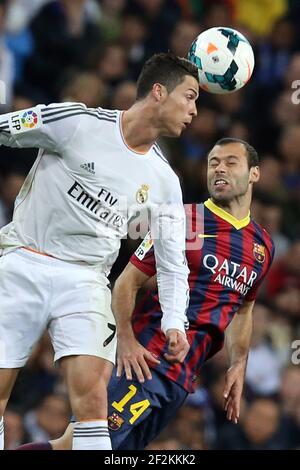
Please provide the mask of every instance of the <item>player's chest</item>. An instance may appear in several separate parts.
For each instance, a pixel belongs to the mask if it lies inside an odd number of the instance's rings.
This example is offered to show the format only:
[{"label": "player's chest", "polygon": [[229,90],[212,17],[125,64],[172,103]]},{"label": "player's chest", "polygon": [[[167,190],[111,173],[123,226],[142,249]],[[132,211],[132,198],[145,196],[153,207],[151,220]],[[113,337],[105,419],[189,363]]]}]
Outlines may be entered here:
[{"label": "player's chest", "polygon": [[87,145],[82,145],[75,155],[67,159],[67,170],[71,178],[80,189],[110,205],[115,204],[131,206],[136,205],[144,206],[157,201],[157,199],[162,199],[163,188],[159,180],[159,175],[157,169],[152,165],[150,159],[143,159],[143,156],[133,156],[121,151],[119,146],[108,139],[102,142],[102,146],[98,145]]},{"label": "player's chest", "polygon": [[267,257],[266,248],[260,240],[256,240],[252,235],[248,237],[239,233],[235,234],[230,230],[219,231],[218,233],[211,233],[214,231],[207,228],[205,232],[198,234],[198,250],[193,250],[188,253],[188,259],[191,276],[209,284],[210,289],[218,289],[221,287],[231,292],[236,292],[244,296],[251,289],[260,277],[267,261]]}]

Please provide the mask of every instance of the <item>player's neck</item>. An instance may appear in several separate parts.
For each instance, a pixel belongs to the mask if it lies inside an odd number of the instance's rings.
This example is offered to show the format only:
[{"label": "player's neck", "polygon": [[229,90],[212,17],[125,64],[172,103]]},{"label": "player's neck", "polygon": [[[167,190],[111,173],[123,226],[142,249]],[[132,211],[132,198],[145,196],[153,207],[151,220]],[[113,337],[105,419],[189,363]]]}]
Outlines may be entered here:
[{"label": "player's neck", "polygon": [[151,112],[148,108],[144,106],[142,102],[137,102],[128,110],[122,113],[121,123],[123,136],[127,145],[132,149],[138,152],[146,153],[151,147],[159,136],[159,132],[153,123],[153,116]]},{"label": "player's neck", "polygon": [[242,220],[248,216],[249,215],[250,207],[250,200],[248,203],[247,196],[242,196],[241,198],[235,199],[232,201],[215,201],[212,199],[215,204],[228,213],[236,219],[238,220]]}]

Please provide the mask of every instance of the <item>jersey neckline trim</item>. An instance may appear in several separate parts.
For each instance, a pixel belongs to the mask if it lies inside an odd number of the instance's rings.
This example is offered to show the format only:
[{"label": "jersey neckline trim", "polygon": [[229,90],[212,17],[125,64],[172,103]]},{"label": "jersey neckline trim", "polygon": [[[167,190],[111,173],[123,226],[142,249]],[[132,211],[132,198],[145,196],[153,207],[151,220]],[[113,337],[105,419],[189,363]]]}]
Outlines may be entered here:
[{"label": "jersey neckline trim", "polygon": [[210,199],[206,200],[203,204],[212,212],[219,217],[227,222],[231,225],[236,229],[239,230],[247,226],[250,222],[250,210],[245,218],[239,220],[218,206]]},{"label": "jersey neckline trim", "polygon": [[126,149],[131,155],[137,156],[141,156],[144,158],[148,158],[151,154],[151,153],[153,146],[146,152],[140,152],[136,151],[133,149],[127,144],[123,134],[122,127],[122,118],[124,111],[120,111],[118,112],[117,129],[117,133],[120,141]]}]

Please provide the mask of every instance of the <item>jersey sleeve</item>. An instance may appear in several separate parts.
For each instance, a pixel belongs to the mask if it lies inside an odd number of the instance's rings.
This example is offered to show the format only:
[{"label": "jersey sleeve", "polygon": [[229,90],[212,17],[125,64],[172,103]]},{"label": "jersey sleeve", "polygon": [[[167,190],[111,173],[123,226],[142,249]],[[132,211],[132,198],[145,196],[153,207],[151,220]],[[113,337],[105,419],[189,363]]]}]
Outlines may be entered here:
[{"label": "jersey sleeve", "polygon": [[189,272],[187,265],[185,254],[185,245],[186,229],[185,212],[183,207],[181,190],[178,178],[174,175],[170,194],[172,195],[169,202],[165,204],[157,206],[151,211],[151,219],[150,230],[153,241],[157,273],[157,279],[159,299],[163,314],[162,318],[161,327],[164,333],[171,328],[177,329],[184,332],[188,324],[186,314],[189,298],[188,276]]},{"label": "jersey sleeve", "polygon": [[75,133],[79,125],[81,115],[87,113],[88,111],[85,105],[80,103],[59,103],[61,104],[42,105],[38,105],[32,108],[5,114],[0,116],[0,144],[11,147],[35,147],[44,149],[59,153],[69,142]]},{"label": "jersey sleeve", "polygon": [[259,288],[269,271],[273,261],[274,257],[275,249],[274,244],[271,240],[270,243],[269,255],[265,269],[262,272],[261,276],[259,277],[245,297],[245,300],[250,301],[252,301],[256,299]]},{"label": "jersey sleeve", "polygon": [[134,265],[141,271],[147,275],[151,277],[156,274],[156,268],[154,250],[153,241],[150,232],[148,233],[142,242],[131,257],[130,262]]}]

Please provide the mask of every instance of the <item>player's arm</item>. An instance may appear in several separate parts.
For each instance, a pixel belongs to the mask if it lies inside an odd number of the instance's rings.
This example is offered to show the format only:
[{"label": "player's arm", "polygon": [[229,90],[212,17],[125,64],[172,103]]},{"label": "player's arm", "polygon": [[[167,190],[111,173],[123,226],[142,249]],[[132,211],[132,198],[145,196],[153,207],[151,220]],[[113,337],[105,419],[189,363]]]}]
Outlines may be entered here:
[{"label": "player's arm", "polygon": [[243,304],[238,310],[231,323],[226,330],[226,344],[230,361],[230,367],[227,372],[224,390],[224,405],[228,419],[236,423],[239,417],[240,404],[243,387],[249,349],[252,331],[253,319],[252,314],[256,296],[259,288],[262,282],[269,270],[274,257],[274,244],[270,238],[267,244],[268,249],[263,271],[260,277],[249,292],[247,294]]},{"label": "player's arm", "polygon": [[117,280],[114,287],[112,297],[112,308],[116,320],[117,328],[117,375],[120,377],[124,369],[128,380],[132,380],[132,370],[134,371],[139,381],[144,383],[144,378],[151,379],[152,377],[148,363],[156,364],[160,362],[146,349],[136,340],[132,327],[132,314],[134,310],[137,292],[142,287],[150,280],[155,282],[155,278],[139,269],[133,264],[130,261]]},{"label": "player's arm", "polygon": [[166,335],[168,342],[168,353],[165,358],[172,362],[183,362],[189,349],[189,344],[186,337],[185,330],[188,324],[186,313],[189,300],[189,291],[188,278],[189,270],[187,266],[185,254],[186,232],[185,213],[182,201],[181,188],[177,178],[173,183],[173,196],[168,204],[156,208],[152,213],[151,233],[153,238],[155,253],[157,272],[157,280],[160,303],[163,314],[161,325],[162,330]]},{"label": "player's arm", "polygon": [[81,115],[87,112],[86,105],[79,103],[59,103],[61,104],[40,105],[27,109],[10,113],[4,114],[0,116],[0,144],[5,146],[21,148],[24,147],[35,147],[44,149],[59,153],[71,140],[79,125]]},{"label": "player's arm", "polygon": [[252,301],[244,301],[243,305],[239,308],[232,321],[226,330],[225,342],[229,358],[230,366],[226,373],[223,395],[224,399],[224,408],[227,413],[227,419],[236,423],[238,422],[240,410],[240,405],[243,388],[249,350],[252,332],[253,320],[253,314],[254,300]]}]

